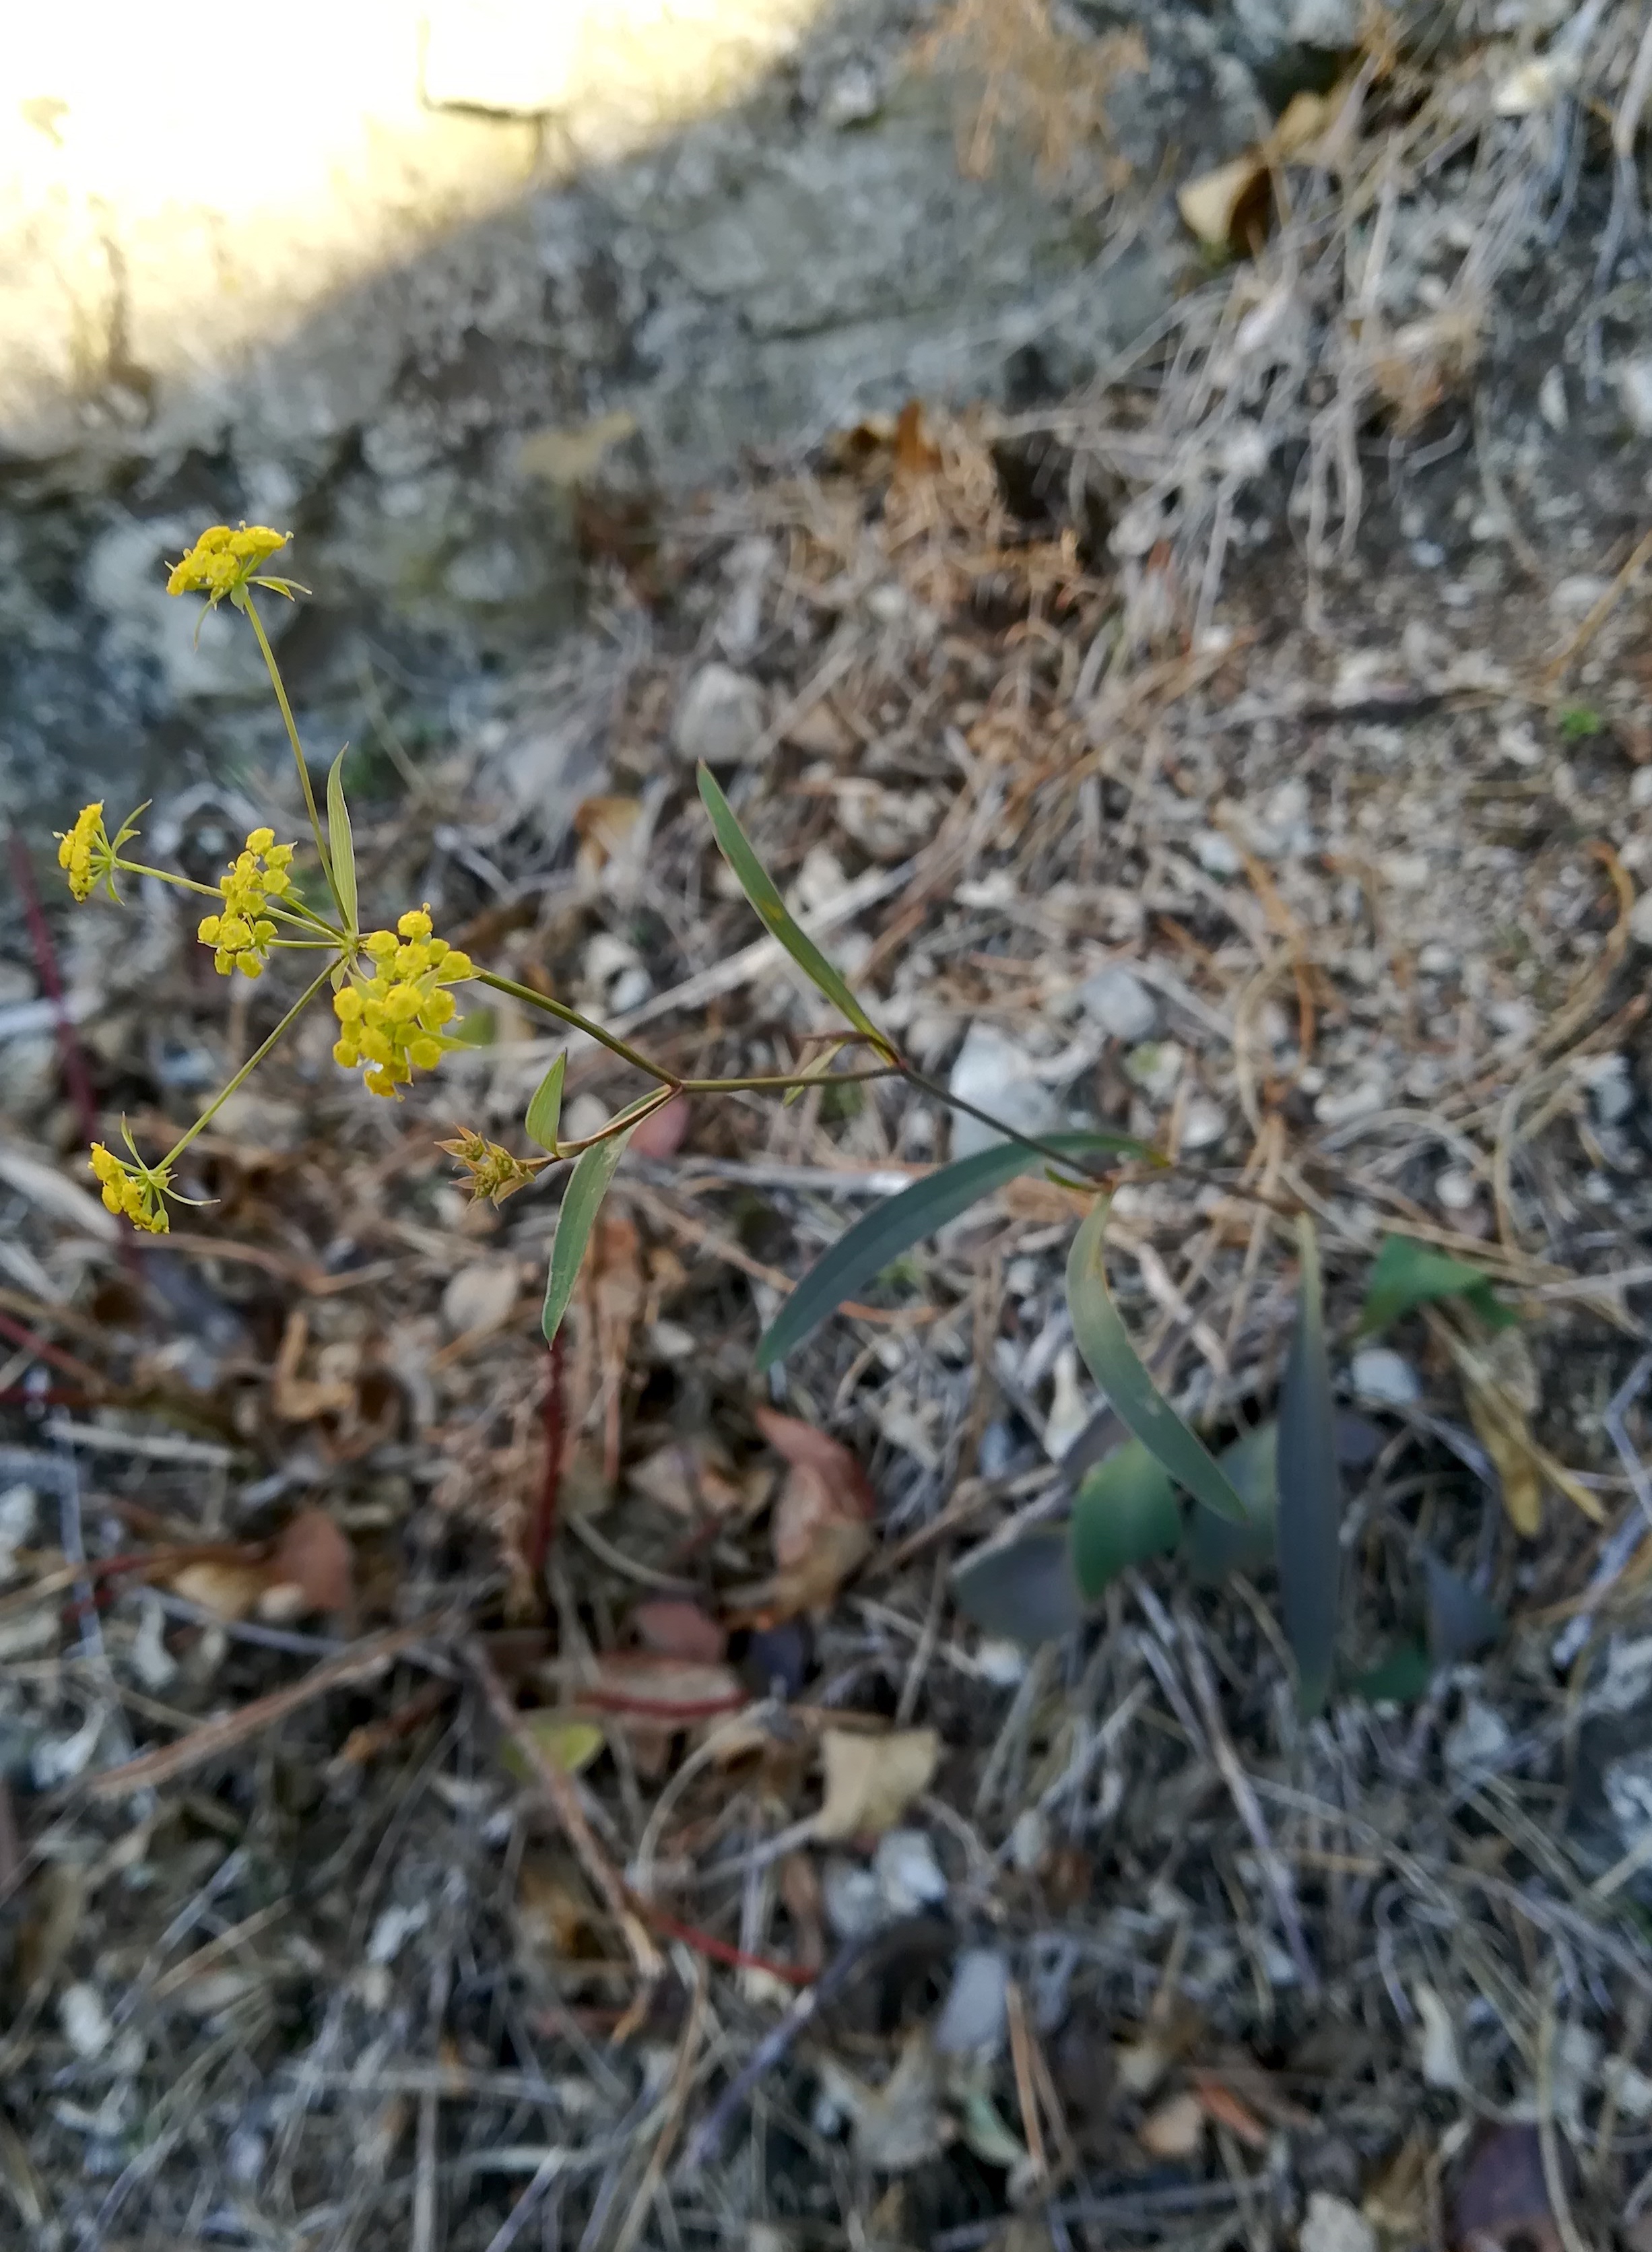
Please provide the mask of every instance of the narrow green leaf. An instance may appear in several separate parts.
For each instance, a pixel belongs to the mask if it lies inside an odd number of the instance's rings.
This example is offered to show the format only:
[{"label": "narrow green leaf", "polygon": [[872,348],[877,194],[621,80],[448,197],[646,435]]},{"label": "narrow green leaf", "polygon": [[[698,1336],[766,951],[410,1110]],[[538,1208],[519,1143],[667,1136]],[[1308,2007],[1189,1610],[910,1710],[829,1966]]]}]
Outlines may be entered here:
[{"label": "narrow green leaf", "polygon": [[1086,1474],[1074,1498],[1070,1529],[1075,1573],[1084,1596],[1093,1601],[1125,1568],[1176,1549],[1181,1535],[1181,1518],[1171,1479],[1141,1440],[1131,1439]]},{"label": "narrow green leaf", "polygon": [[1235,1571],[1254,1571],[1274,1560],[1276,1533],[1278,1422],[1273,1419],[1241,1435],[1221,1451],[1216,1459],[1247,1510],[1246,1523],[1239,1526],[1196,1501],[1186,1527],[1186,1553],[1190,1569],[1196,1581],[1209,1587],[1219,1584]]},{"label": "narrow green leaf", "polygon": [[542,1317],[542,1331],[547,1342],[554,1338],[572,1295],[600,1206],[629,1139],[629,1129],[590,1147],[576,1161],[565,1190],[553,1241]]},{"label": "narrow green leaf", "polygon": [[1041,1525],[1014,1540],[978,1548],[954,1570],[953,1595],[961,1615],[989,1635],[1032,1646],[1064,1637],[1084,1623],[1085,1601],[1077,1581],[1067,1527]]},{"label": "narrow green leaf", "polygon": [[524,1131],[538,1145],[554,1155],[557,1150],[557,1137],[566,1063],[566,1051],[557,1055],[530,1103],[524,1119]]},{"label": "narrow green leaf", "polygon": [[1300,1269],[1297,1314],[1281,1393],[1278,1449],[1278,1561],[1283,1625],[1297,1665],[1299,1707],[1306,1718],[1322,1710],[1331,1680],[1339,1614],[1341,1498],[1335,1442],[1335,1414],[1325,1339],[1317,1241],[1310,1220],[1304,1215],[1298,1221]]},{"label": "narrow green leaf", "polygon": [[841,975],[791,916],[776,886],[763,867],[709,768],[701,763],[698,775],[699,793],[712,824],[718,844],[759,918],[803,972],[850,1022],[886,1053],[889,1046]]},{"label": "narrow green leaf", "polygon": [[1407,1312],[1426,1303],[1457,1295],[1467,1298],[1494,1329],[1509,1326],[1517,1317],[1493,1296],[1489,1277],[1479,1268],[1406,1236],[1390,1235],[1385,1239],[1371,1274],[1358,1325],[1359,1334],[1375,1335]]},{"label": "narrow green leaf", "polygon": [[1132,1346],[1107,1288],[1102,1249],[1108,1206],[1099,1199],[1079,1228],[1070,1255],[1067,1270],[1068,1306],[1080,1353],[1121,1421],[1156,1456],[1173,1479],[1219,1515],[1241,1525],[1247,1521],[1244,1503],[1204,1446],[1165,1401]]},{"label": "narrow green leaf", "polygon": [[[1004,1142],[940,1168],[871,1208],[841,1236],[801,1280],[758,1345],[755,1367],[760,1374],[807,1337],[840,1303],[886,1268],[906,1250],[995,1190],[1044,1162],[1038,1152],[1017,1143]],[[1073,1132],[1049,1136],[1050,1146],[1077,1155],[1103,1150],[1150,1159],[1153,1152],[1144,1144],[1114,1134]]]},{"label": "narrow green leaf", "polygon": [[342,781],[342,767],[348,746],[339,753],[329,771],[326,793],[329,837],[329,853],[332,879],[347,928],[353,932],[357,927],[357,886],[351,825]]}]

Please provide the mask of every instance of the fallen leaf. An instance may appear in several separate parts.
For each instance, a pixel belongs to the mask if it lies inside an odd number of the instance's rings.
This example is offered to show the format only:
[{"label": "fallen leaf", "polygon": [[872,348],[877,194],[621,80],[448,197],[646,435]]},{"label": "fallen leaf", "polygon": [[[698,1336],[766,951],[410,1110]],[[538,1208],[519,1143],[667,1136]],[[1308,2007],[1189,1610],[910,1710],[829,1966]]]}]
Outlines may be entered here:
[{"label": "fallen leaf", "polygon": [[767,1442],[788,1462],[790,1470],[774,1509],[771,1540],[777,1573],[759,1599],[782,1613],[824,1609],[871,1548],[875,1498],[864,1471],[849,1448],[801,1420],[759,1407],[755,1419]]},{"label": "fallen leaf", "polygon": [[168,1581],[173,1592],[219,1620],[234,1623],[249,1616],[268,1583],[266,1567],[260,1563],[205,1560],[182,1566]]},{"label": "fallen leaf", "polygon": [[1414,2133],[1396,2151],[1366,2193],[1362,2206],[1363,2215],[1385,2238],[1395,2237],[1407,2243],[1427,2235],[1430,2208],[1429,2180],[1433,2155],[1430,2137],[1425,2132]]},{"label": "fallen leaf", "polygon": [[342,1379],[332,1380],[302,1379],[298,1373],[308,1346],[309,1320],[302,1310],[295,1310],[288,1316],[273,1372],[270,1400],[275,1414],[283,1421],[300,1422],[313,1421],[324,1414],[349,1415],[357,1405],[357,1389],[354,1383]]},{"label": "fallen leaf", "polygon": [[298,1511],[279,1534],[267,1565],[267,1586],[258,1602],[260,1612],[286,1588],[297,1589],[302,1611],[338,1613],[349,1609],[354,1596],[353,1552],[347,1539],[324,1511],[314,1506]]},{"label": "fallen leaf", "polygon": [[749,1699],[735,1672],[723,1664],[691,1659],[653,1651],[604,1652],[588,1666],[555,1668],[566,1681],[570,1704],[584,1713],[606,1713],[677,1731],[740,1708]]},{"label": "fallen leaf", "polygon": [[[588,1766],[605,1746],[605,1731],[599,1724],[559,1709],[529,1712],[522,1715],[523,1727],[542,1758],[561,1774],[574,1775]],[[532,1766],[523,1749],[513,1739],[506,1738],[500,1746],[501,1763],[521,1782],[533,1780]]]},{"label": "fallen leaf", "polygon": [[630,1623],[640,1642],[649,1651],[671,1658],[717,1665],[724,1654],[726,1638],[724,1630],[698,1604],[685,1598],[659,1597],[642,1602],[631,1614]]},{"label": "fallen leaf", "polygon": [[1267,2150],[1270,2139],[1267,2127],[1232,2089],[1213,2075],[1197,2074],[1191,2079],[1192,2092],[1208,2120],[1225,2128],[1251,2149]]},{"label": "fallen leaf", "polygon": [[940,2072],[928,2036],[921,2028],[911,2034],[886,2083],[874,2089],[827,2056],[821,2060],[821,2078],[828,2096],[851,2120],[853,2150],[858,2162],[881,2172],[906,2172],[935,2157],[951,2137],[950,2123],[941,2116]]},{"label": "fallen leaf", "polygon": [[1426,2085],[1440,2089],[1461,2089],[1465,2083],[1458,2047],[1454,2022],[1448,2006],[1436,1991],[1420,1981],[1413,1988],[1413,1998],[1421,2026],[1419,2068]]},{"label": "fallen leaf", "polygon": [[909,478],[932,473],[941,468],[942,455],[928,432],[922,401],[913,397],[904,404],[897,417],[894,438],[895,467],[898,474]]},{"label": "fallen leaf", "polygon": [[1204,2143],[1207,2116],[1199,2098],[1191,2093],[1183,2093],[1170,2098],[1148,2115],[1137,2130],[1138,2140],[1150,2156],[1163,2159],[1190,2159],[1197,2156]]},{"label": "fallen leaf", "polygon": [[1528,1345],[1518,1331],[1508,1330],[1483,1346],[1472,1347],[1454,1342],[1453,1350],[1464,1386],[1470,1422],[1497,1470],[1505,1510],[1517,1532],[1525,1539],[1536,1538],[1541,1529],[1543,1484],[1535,1456],[1529,1419],[1538,1405],[1538,1387]]},{"label": "fallen leaf", "polygon": [[678,1093],[646,1117],[631,1132],[628,1148],[631,1156],[658,1161],[667,1159],[675,1155],[684,1142],[690,1121],[690,1106],[687,1097]]},{"label": "fallen leaf", "polygon": [[580,841],[578,860],[580,869],[593,875],[624,850],[642,813],[641,800],[624,796],[595,796],[582,801],[574,812],[573,825]]},{"label": "fallen leaf", "polygon": [[939,1761],[940,1740],[934,1730],[927,1728],[872,1735],[828,1727],[821,1738],[825,1781],[823,1802],[815,1824],[815,1836],[826,1840],[881,1833],[895,1825],[913,1799],[928,1787]]},{"label": "fallen leaf", "polygon": [[748,1498],[745,1489],[736,1481],[729,1458],[709,1435],[698,1435],[670,1442],[633,1466],[627,1474],[632,1491],[685,1518],[733,1514],[745,1509]]},{"label": "fallen leaf", "polygon": [[1185,225],[1200,242],[1211,250],[1225,253],[1233,239],[1236,223],[1244,206],[1267,178],[1267,166],[1260,151],[1253,149],[1187,182],[1177,192],[1177,206]]},{"label": "fallen leaf", "polygon": [[1458,2183],[1452,2206],[1452,2242],[1456,2252],[1561,2252],[1561,2240],[1549,2200],[1538,2130],[1530,2123],[1493,2128],[1477,2140]]},{"label": "fallen leaf", "polygon": [[581,423],[546,427],[524,434],[517,444],[517,466],[522,473],[565,490],[592,477],[608,449],[631,437],[638,427],[635,417],[628,410],[620,407]]}]

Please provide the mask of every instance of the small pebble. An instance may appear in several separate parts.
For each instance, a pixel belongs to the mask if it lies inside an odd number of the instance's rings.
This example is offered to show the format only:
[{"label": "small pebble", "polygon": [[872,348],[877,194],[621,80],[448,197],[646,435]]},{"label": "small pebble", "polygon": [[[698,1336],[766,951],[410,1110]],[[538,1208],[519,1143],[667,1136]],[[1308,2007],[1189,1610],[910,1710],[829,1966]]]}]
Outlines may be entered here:
[{"label": "small pebble", "polygon": [[1139,978],[1121,965],[1110,964],[1095,973],[1079,989],[1079,997],[1085,1010],[1100,1028],[1112,1037],[1132,1045],[1147,1039],[1156,1026],[1158,1011],[1154,998]]},{"label": "small pebble", "polygon": [[692,678],[676,714],[672,737],[683,760],[692,764],[703,761],[714,768],[737,765],[750,759],[765,734],[766,717],[762,689],[753,678],[716,661],[703,667]]},{"label": "small pebble", "polygon": [[827,1862],[821,1872],[822,1904],[827,1922],[838,1939],[849,1940],[870,1936],[887,1923],[889,1913],[883,1887],[871,1870],[836,1857]]},{"label": "small pebble", "polygon": [[1206,873],[1219,878],[1229,878],[1238,874],[1243,865],[1242,854],[1232,839],[1220,831],[1206,830],[1197,834],[1193,840],[1194,855]]},{"label": "small pebble", "polygon": [[1475,1205],[1480,1194],[1479,1184],[1473,1173],[1463,1168],[1448,1168],[1435,1178],[1434,1191],[1436,1199],[1445,1210],[1454,1213],[1466,1212]]},{"label": "small pebble", "polygon": [[1005,2024],[1009,1970],[1003,1953],[985,1947],[963,1950],[954,1965],[952,1984],[936,2021],[932,2040],[938,2054],[959,2056],[996,2048],[1002,2041]]},{"label": "small pebble", "polygon": [[948,1890],[947,1880],[937,1861],[933,1844],[926,1832],[913,1829],[894,1829],[879,1838],[874,1856],[874,1871],[888,1909],[896,1916],[907,1916],[945,1900]]},{"label": "small pebble", "polygon": [[66,1988],[59,2001],[59,2020],[66,2037],[77,2055],[87,2062],[101,2055],[108,2047],[114,2029],[101,1998],[95,1987],[87,1982],[77,1982]]},{"label": "small pebble", "polygon": [[1442,1750],[1447,1771],[1454,1777],[1479,1769],[1495,1768],[1506,1754],[1512,1740],[1508,1725],[1492,1707],[1476,1699],[1468,1702],[1458,1721],[1444,1738]]},{"label": "small pebble", "polygon": [[1421,1398],[1421,1385],[1414,1369],[1402,1355],[1388,1347],[1372,1346],[1355,1352],[1350,1368],[1354,1395],[1365,1404],[1402,1407],[1414,1404]]},{"label": "small pebble", "polygon": [[1196,1097],[1188,1102],[1182,1123],[1181,1146],[1183,1152],[1192,1152],[1211,1148],[1221,1142],[1227,1129],[1226,1114],[1221,1104],[1208,1097]]},{"label": "small pebble", "polygon": [[1324,2192],[1315,2192],[1310,2197],[1298,2238],[1299,2252],[1378,2252],[1378,2239],[1375,2228],[1353,2206]]}]

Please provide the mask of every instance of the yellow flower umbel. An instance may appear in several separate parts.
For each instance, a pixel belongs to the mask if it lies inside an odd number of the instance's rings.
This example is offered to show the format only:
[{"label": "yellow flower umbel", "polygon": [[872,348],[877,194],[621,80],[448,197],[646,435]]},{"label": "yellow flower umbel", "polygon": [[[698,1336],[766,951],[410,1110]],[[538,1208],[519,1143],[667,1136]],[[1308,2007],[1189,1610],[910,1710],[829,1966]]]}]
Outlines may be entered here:
[{"label": "yellow flower umbel", "polygon": [[88,1164],[100,1183],[102,1204],[113,1213],[125,1215],[137,1229],[157,1234],[169,1232],[170,1224],[163,1199],[169,1179],[169,1167],[149,1168],[135,1159],[129,1164],[117,1157],[101,1143],[94,1143]]},{"label": "yellow flower umbel", "polygon": [[226,904],[224,912],[205,917],[197,928],[199,941],[214,948],[214,968],[226,977],[238,969],[248,977],[257,977],[267,964],[268,949],[276,935],[276,926],[263,914],[268,899],[280,896],[290,888],[289,865],[296,849],[291,844],[275,845],[273,830],[263,826],[248,834],[246,847],[219,882]]},{"label": "yellow flower umbel", "polygon": [[490,1199],[496,1208],[517,1190],[531,1183],[548,1158],[529,1163],[517,1158],[499,1143],[494,1143],[473,1129],[461,1129],[455,1138],[435,1145],[454,1156],[470,1175],[470,1190],[474,1202]]},{"label": "yellow flower umbel", "polygon": [[83,807],[70,833],[59,833],[59,864],[66,872],[73,898],[82,902],[88,900],[99,881],[111,875],[115,864],[115,851],[105,828],[102,801]]},{"label": "yellow flower umbel", "polygon": [[334,1006],[342,1032],[333,1049],[334,1059],[346,1069],[365,1065],[364,1083],[368,1090],[386,1098],[411,1081],[413,1068],[434,1069],[444,1052],[459,1044],[440,1032],[456,1012],[453,996],[444,989],[475,974],[470,958],[433,936],[428,913],[411,910],[399,920],[396,935],[382,930],[367,935],[362,949],[374,964],[373,974],[345,986],[335,995]]},{"label": "yellow flower umbel", "polygon": [[287,545],[289,536],[262,525],[243,525],[237,531],[222,525],[208,527],[171,570],[166,585],[169,594],[205,594],[212,608],[226,597],[235,597],[248,583],[262,586],[290,596],[293,590],[288,582],[260,575],[261,565]]}]

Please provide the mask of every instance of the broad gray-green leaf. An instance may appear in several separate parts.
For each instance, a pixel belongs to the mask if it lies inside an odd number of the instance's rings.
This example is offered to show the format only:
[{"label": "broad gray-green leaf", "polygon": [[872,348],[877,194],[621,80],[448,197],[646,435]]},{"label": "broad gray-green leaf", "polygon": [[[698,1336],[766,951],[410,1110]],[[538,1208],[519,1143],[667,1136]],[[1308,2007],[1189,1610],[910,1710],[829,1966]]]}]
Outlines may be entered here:
[{"label": "broad gray-green leaf", "polygon": [[763,867],[710,768],[702,762],[698,774],[698,788],[721,850],[747,899],[770,934],[845,1018],[867,1036],[882,1053],[888,1053],[889,1043],[865,1011],[842,976],[790,914],[776,886]]},{"label": "broad gray-green leaf", "polygon": [[1426,1584],[1429,1649],[1435,1665],[1447,1665],[1473,1658],[1501,1639],[1507,1624],[1503,1612],[1432,1550],[1424,1546],[1421,1553]]},{"label": "broad gray-green leaf", "polygon": [[1084,1596],[1093,1601],[1125,1568],[1175,1549],[1181,1536],[1181,1517],[1170,1477],[1140,1440],[1131,1439],[1086,1474],[1074,1498],[1070,1529],[1075,1574]]},{"label": "broad gray-green leaf", "polygon": [[1075,1574],[1067,1527],[1042,1525],[1010,1541],[979,1549],[956,1568],[952,1581],[954,1600],[964,1616],[990,1636],[1032,1645],[1062,1637],[1083,1623],[1086,1604]]},{"label": "broad gray-green leaf", "polygon": [[1079,1228],[1070,1254],[1067,1270],[1068,1306],[1080,1353],[1123,1425],[1150,1450],[1173,1479],[1219,1515],[1241,1525],[1247,1522],[1244,1503],[1210,1453],[1161,1394],[1132,1345],[1107,1288],[1102,1254],[1108,1204],[1099,1199]]},{"label": "broad gray-green leaf", "polygon": [[1281,1393],[1278,1448],[1278,1561],[1283,1625],[1297,1666],[1299,1706],[1306,1718],[1322,1709],[1333,1671],[1339,1613],[1341,1496],[1335,1440],[1335,1414],[1325,1338],[1317,1241],[1311,1223],[1305,1215],[1297,1221],[1300,1266],[1297,1313]]},{"label": "broad gray-green leaf", "polygon": [[585,1150],[574,1165],[563,1197],[552,1247],[542,1317],[542,1331],[547,1342],[553,1339],[566,1312],[601,1202],[633,1131],[628,1128]]},{"label": "broad gray-green leaf", "polygon": [[1277,1503],[1277,1421],[1271,1420],[1243,1434],[1222,1450],[1217,1460],[1247,1510],[1246,1523],[1239,1526],[1195,1502],[1186,1530],[1186,1555],[1194,1579],[1206,1585],[1218,1585],[1235,1571],[1253,1571],[1271,1562],[1274,1554]]},{"label": "broad gray-green leaf", "polygon": [[557,1150],[557,1137],[567,1060],[566,1050],[556,1057],[530,1103],[524,1119],[524,1131],[540,1147],[554,1155]]},{"label": "broad gray-green leaf", "polygon": [[[760,1373],[806,1338],[836,1306],[888,1267],[907,1249],[1013,1178],[1045,1163],[1038,1151],[1008,1142],[941,1167],[870,1209],[805,1274],[758,1345],[755,1366]],[[1095,1150],[1150,1157],[1147,1145],[1117,1135],[1073,1132],[1049,1136],[1050,1146],[1078,1157]]]},{"label": "broad gray-green leaf", "polygon": [[357,876],[351,819],[342,782],[342,767],[348,746],[338,753],[330,769],[326,789],[330,865],[332,882],[347,930],[354,932],[357,927]]}]

